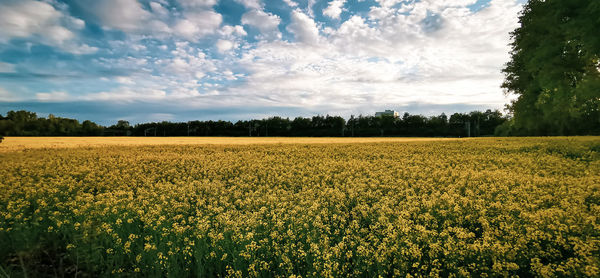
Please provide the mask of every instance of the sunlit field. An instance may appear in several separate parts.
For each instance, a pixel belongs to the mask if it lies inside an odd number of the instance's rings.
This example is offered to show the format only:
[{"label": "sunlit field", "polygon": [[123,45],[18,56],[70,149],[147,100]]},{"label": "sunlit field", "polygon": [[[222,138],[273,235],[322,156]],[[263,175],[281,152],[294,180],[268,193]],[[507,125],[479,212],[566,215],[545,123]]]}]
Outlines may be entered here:
[{"label": "sunlit field", "polygon": [[363,143],[386,142],[406,142],[423,141],[458,140],[455,138],[416,138],[366,137],[362,138],[324,137],[7,137],[0,146],[0,151],[12,151],[33,148],[61,148],[84,147],[115,146],[167,145],[213,145],[217,144],[224,145],[272,144],[302,144],[343,143]]},{"label": "sunlit field", "polygon": [[304,277],[451,276],[600,276],[600,137],[438,139],[396,138],[7,138],[0,146],[0,276],[63,276],[215,277],[300,276]]}]

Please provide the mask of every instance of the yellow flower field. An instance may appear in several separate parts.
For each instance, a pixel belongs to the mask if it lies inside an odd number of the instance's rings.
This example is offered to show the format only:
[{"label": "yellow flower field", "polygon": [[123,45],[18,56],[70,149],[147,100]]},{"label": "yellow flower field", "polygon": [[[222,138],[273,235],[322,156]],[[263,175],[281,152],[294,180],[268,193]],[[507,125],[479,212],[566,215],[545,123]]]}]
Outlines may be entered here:
[{"label": "yellow flower field", "polygon": [[130,138],[47,138],[9,138],[0,145],[0,276],[76,276],[205,277],[226,276],[235,277],[458,276],[600,276],[600,137],[432,139],[370,138],[301,138],[174,138],[170,139]]},{"label": "yellow flower field", "polygon": [[52,148],[98,147],[109,146],[129,146],[152,145],[237,145],[264,144],[318,144],[341,143],[364,143],[387,142],[441,141],[464,140],[468,139],[446,138],[405,138],[383,137],[369,137],[359,138],[343,137],[339,138],[317,137],[8,137],[0,146],[0,152],[13,151],[27,149]]}]

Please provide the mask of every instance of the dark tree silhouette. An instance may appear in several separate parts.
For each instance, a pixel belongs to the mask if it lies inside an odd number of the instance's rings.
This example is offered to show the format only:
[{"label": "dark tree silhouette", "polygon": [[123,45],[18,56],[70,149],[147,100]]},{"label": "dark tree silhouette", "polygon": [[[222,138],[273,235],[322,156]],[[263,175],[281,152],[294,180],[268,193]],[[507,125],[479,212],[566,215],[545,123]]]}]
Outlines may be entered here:
[{"label": "dark tree silhouette", "polygon": [[[456,113],[448,118],[445,114],[429,117],[405,113],[403,117],[383,116],[364,116],[352,117],[347,121],[339,116],[314,116],[309,118],[297,117],[292,120],[276,116],[260,120],[241,120],[234,123],[227,121],[218,120],[179,122],[166,122],[142,123],[131,126],[129,122],[122,120],[106,128],[88,120],[80,124],[77,120],[57,117],[51,115],[47,118],[38,117],[36,113],[25,111],[9,111],[6,118],[0,115],[0,134],[11,136],[278,136],[343,137],[358,136],[362,137],[371,136],[419,136],[423,137],[432,136],[446,137],[473,136],[492,136],[496,127],[507,120],[499,111],[488,110],[484,112],[474,111],[470,113]],[[465,129],[465,125],[472,126],[472,132],[468,135]]]}]

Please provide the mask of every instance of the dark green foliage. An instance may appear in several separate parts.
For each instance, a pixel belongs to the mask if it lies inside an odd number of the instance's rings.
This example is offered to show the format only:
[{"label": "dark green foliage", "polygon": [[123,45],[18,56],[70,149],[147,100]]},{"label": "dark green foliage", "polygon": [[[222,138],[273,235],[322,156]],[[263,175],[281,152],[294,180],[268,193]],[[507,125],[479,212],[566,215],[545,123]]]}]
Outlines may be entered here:
[{"label": "dark green foliage", "polygon": [[5,117],[0,116],[0,134],[6,136],[99,136],[103,134],[103,127],[87,120],[82,123],[74,119],[58,117],[51,114],[48,118],[38,117],[35,112],[21,111],[9,111]]},{"label": "dark green foliage", "polygon": [[520,18],[521,26],[512,33],[512,57],[503,70],[506,76],[503,88],[519,97],[508,106],[515,118],[500,128],[499,132],[504,135],[555,135],[600,134],[600,39],[598,27],[600,23],[600,2],[595,0],[531,0],[525,6]]},{"label": "dark green foliage", "polygon": [[[243,136],[340,137],[398,136],[441,137],[492,136],[498,126],[508,120],[498,111],[485,110],[485,112],[475,111],[468,113],[454,113],[449,117],[444,114],[430,117],[405,113],[402,117],[382,116],[353,116],[347,121],[339,116],[314,116],[310,118],[298,117],[291,119],[276,116],[260,120],[246,120],[234,122],[220,120],[216,121],[160,122],[136,124],[132,127],[128,121],[120,120],[115,125],[104,127],[87,120],[80,124],[77,120],[57,117],[50,115],[47,119],[38,117],[36,113],[24,111],[9,111],[6,117],[0,116],[0,134],[11,136]],[[470,133],[465,129],[467,124],[470,128]]]}]

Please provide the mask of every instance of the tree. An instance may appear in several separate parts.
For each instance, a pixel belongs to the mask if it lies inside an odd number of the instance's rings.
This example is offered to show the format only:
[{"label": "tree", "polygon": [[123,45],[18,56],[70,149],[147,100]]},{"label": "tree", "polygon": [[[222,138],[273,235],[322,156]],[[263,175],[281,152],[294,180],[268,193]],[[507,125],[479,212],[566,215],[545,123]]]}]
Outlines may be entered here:
[{"label": "tree", "polygon": [[[106,134],[107,133],[112,135],[121,136],[130,136],[133,128],[128,121],[124,120],[118,120],[117,124],[110,126],[105,132],[105,136]],[[164,128],[163,126],[161,130],[163,135],[166,132]]]},{"label": "tree", "polygon": [[91,121],[87,120],[85,120],[81,125],[81,132],[79,132],[83,135],[90,136],[97,136],[102,135],[102,131],[103,131],[102,127]]},{"label": "tree", "polygon": [[125,130],[130,128],[130,123],[128,121],[124,120],[119,120],[115,126],[115,128],[120,129],[125,129]]},{"label": "tree", "polygon": [[600,2],[596,0],[531,0],[525,5],[519,20],[521,25],[512,34],[512,44],[511,59],[503,70],[505,74],[505,80],[502,87],[518,96],[508,107],[514,116],[512,122],[504,125],[514,129],[513,133],[540,135],[585,134],[600,133],[600,39],[597,28],[600,24]]}]

